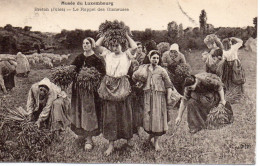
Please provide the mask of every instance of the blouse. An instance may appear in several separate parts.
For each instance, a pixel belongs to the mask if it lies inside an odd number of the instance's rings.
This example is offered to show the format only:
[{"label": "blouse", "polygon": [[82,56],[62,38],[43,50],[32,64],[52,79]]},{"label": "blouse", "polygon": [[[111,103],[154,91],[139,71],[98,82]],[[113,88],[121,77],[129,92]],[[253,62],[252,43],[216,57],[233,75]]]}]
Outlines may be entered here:
[{"label": "blouse", "polygon": [[238,54],[237,54],[240,47],[242,47],[243,43],[244,42],[240,39],[237,40],[239,41],[235,44],[230,46],[232,47],[228,50],[226,52],[224,49],[223,54],[224,59],[226,59],[228,61],[233,61],[238,59]]},{"label": "blouse", "polygon": [[106,75],[113,77],[120,77],[124,76],[128,74],[128,71],[131,65],[131,59],[135,58],[134,57],[134,55],[132,55],[130,49],[129,49],[121,54],[117,55],[109,50],[105,48],[104,49],[101,55],[104,58],[106,66]]},{"label": "blouse", "polygon": [[166,70],[162,67],[157,65],[154,69],[153,69],[152,65],[149,65],[148,68],[148,75],[146,83],[143,89],[144,90],[151,90],[165,92],[166,90],[166,89],[174,87],[170,79]]}]

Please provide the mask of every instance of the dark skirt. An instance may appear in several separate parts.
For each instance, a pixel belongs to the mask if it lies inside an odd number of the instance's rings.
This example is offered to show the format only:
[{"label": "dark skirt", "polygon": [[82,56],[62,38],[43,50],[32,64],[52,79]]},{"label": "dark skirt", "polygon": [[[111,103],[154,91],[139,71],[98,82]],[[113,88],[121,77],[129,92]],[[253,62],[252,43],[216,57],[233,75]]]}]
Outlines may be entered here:
[{"label": "dark skirt", "polygon": [[98,96],[99,95],[95,92],[88,93],[78,87],[78,86],[74,84],[73,83],[72,88],[71,111],[70,109],[69,113],[69,116],[72,124],[71,125],[71,129],[76,133],[74,134],[80,135],[85,137],[88,136],[96,136],[100,134],[102,129],[101,106],[102,105],[101,100]]},{"label": "dark skirt", "polygon": [[143,127],[143,119],[144,103],[144,94],[142,89],[138,88],[133,88],[133,93],[131,94],[132,100],[133,117],[133,127],[134,133],[135,133],[139,132],[137,131],[138,127]]},{"label": "dark skirt", "polygon": [[[242,69],[241,63],[237,60],[233,61],[226,61],[224,62],[223,71],[222,82],[224,83],[226,90],[231,90],[236,87],[240,87],[242,93],[242,85],[244,84],[243,80],[242,82],[237,82],[237,80],[235,80],[236,73],[243,72],[244,72]],[[243,74],[242,76],[241,74],[241,80],[245,79]],[[241,70],[242,70],[242,71],[238,71]]]},{"label": "dark skirt", "polygon": [[120,77],[115,77],[105,76],[102,81],[100,87],[98,91],[99,95],[103,100],[102,112],[103,118],[103,135],[107,140],[114,141],[120,139],[128,139],[132,138],[133,134],[133,115],[132,108],[131,93],[130,95],[131,89],[130,84],[128,79],[126,76]]},{"label": "dark skirt", "polygon": [[[192,98],[188,100],[187,107],[188,115],[187,113],[187,118],[189,129],[194,133],[202,129],[206,129],[207,127],[207,117],[209,113],[212,108],[218,106],[220,99],[218,92],[214,92],[200,93],[192,92],[191,97]],[[226,106],[224,106],[232,112],[230,104],[226,104]]]},{"label": "dark skirt", "polygon": [[103,104],[103,134],[104,138],[110,141],[115,141],[122,138],[123,139],[129,139],[133,137],[133,123],[131,102],[131,98],[129,97],[122,101],[111,101],[105,100]]}]

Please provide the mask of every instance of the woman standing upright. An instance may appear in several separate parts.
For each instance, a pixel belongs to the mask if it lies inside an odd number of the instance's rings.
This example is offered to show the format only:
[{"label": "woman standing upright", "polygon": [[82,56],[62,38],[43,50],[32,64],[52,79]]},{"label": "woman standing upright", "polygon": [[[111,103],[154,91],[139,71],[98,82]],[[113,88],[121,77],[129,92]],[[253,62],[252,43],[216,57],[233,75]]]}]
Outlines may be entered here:
[{"label": "woman standing upright", "polygon": [[[244,93],[243,86],[246,80],[245,78],[245,74],[240,61],[238,58],[238,49],[243,46],[243,41],[240,39],[234,37],[230,37],[232,38],[224,39],[222,42],[224,46],[223,57],[225,61],[223,67],[223,73],[222,80],[226,87],[227,92],[228,91],[232,91],[230,92],[235,93],[241,94]],[[232,44],[235,40],[236,44]]]},{"label": "woman standing upright", "polygon": [[[96,91],[88,92],[83,91],[76,82],[73,82],[72,89],[71,110],[69,114],[72,124],[71,128],[76,134],[81,136],[85,138],[85,150],[90,150],[93,148],[93,144],[92,137],[101,134],[101,126],[102,122],[101,115],[101,101]],[[72,64],[76,66],[76,72],[79,73],[83,67],[88,67],[88,68],[92,67],[96,68],[104,77],[105,69],[104,65],[99,57],[95,55],[93,49],[95,46],[95,40],[89,37],[84,39],[82,45],[84,52],[76,57]]]},{"label": "woman standing upright", "polygon": [[[114,40],[109,46],[109,50],[104,47],[100,47],[102,50],[101,56],[103,56],[105,61],[106,69],[106,75],[103,79],[101,83],[100,87],[98,91],[100,97],[104,100],[102,110],[103,108],[103,136],[109,141],[109,145],[107,150],[105,151],[105,155],[110,155],[114,148],[114,141],[122,138],[127,139],[129,144],[133,135],[132,110],[130,98],[131,89],[127,74],[131,63],[131,59],[133,59],[138,46],[136,44],[127,34],[125,36],[130,46],[128,50],[126,44],[120,42],[120,40]],[[97,46],[101,46],[105,38],[103,35],[96,43]]]}]

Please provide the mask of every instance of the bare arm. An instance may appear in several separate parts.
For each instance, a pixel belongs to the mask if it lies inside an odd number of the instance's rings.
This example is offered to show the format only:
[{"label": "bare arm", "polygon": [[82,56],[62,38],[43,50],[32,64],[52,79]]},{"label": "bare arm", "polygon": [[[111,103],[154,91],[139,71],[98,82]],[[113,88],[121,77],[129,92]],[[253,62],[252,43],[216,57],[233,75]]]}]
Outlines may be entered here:
[{"label": "bare arm", "polygon": [[224,91],[222,87],[221,88],[218,92],[220,97],[220,101],[219,104],[221,104],[225,105],[226,103],[224,95]]},{"label": "bare arm", "polygon": [[234,48],[239,49],[243,44],[243,40],[240,39],[235,37],[232,37],[229,39],[234,40],[237,42],[237,43],[231,46],[234,47],[236,47]]},{"label": "bare arm", "polygon": [[0,74],[0,82],[1,88],[2,88],[4,93],[6,94],[7,92],[4,82],[3,76],[4,75]]},{"label": "bare arm", "polygon": [[102,46],[102,44],[104,40],[104,36],[100,37],[96,42],[96,46]]},{"label": "bare arm", "polygon": [[182,98],[180,105],[179,112],[178,110],[178,115],[176,119],[176,122],[175,122],[178,127],[180,123],[185,109],[186,109],[187,103],[186,99]]},{"label": "bare arm", "polygon": [[135,41],[127,34],[126,33],[126,37],[130,45],[130,49],[132,50],[130,50],[132,55],[134,55],[136,53],[137,49],[137,45]]}]

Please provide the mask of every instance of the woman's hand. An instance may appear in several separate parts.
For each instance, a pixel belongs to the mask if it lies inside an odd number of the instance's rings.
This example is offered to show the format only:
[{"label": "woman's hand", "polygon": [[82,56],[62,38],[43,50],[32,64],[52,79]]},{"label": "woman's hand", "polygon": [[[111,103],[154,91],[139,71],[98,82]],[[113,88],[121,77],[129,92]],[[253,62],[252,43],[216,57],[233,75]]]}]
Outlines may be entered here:
[{"label": "woman's hand", "polygon": [[178,116],[175,121],[175,125],[179,126],[181,122],[181,120],[182,120],[180,116]]},{"label": "woman's hand", "polygon": [[36,124],[39,129],[40,127],[40,121],[38,120],[34,123]]}]

